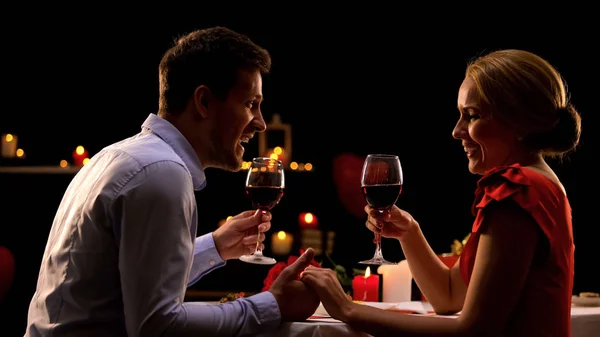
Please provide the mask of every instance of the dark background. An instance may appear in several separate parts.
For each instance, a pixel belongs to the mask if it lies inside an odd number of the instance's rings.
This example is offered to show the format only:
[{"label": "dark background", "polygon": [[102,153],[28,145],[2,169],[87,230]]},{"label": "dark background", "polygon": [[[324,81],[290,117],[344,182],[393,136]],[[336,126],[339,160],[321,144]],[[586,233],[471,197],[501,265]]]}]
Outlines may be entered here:
[{"label": "dark background", "polygon": [[[271,15],[256,9],[236,13],[184,8],[158,16],[133,11],[89,9],[74,15],[36,7],[36,12],[14,12],[14,23],[2,23],[2,76],[0,132],[17,134],[27,157],[23,162],[28,165],[57,165],[60,159],[68,159],[75,146],[82,144],[93,154],[106,145],[138,132],[147,115],[157,110],[157,66],[163,52],[170,46],[174,37],[196,28],[223,25],[246,34],[271,52],[273,59],[272,73],[264,79],[263,113],[267,122],[275,112],[293,126],[293,160],[314,163],[314,173],[288,172],[286,195],[274,211],[273,232],[281,229],[297,233],[299,212],[315,212],[323,229],[337,232],[333,259],[347,268],[364,268],[356,263],[373,254],[372,234],[364,228],[364,219],[351,215],[338,200],[331,163],[339,154],[350,153],[360,157],[370,153],[396,153],[401,159],[405,178],[403,194],[397,202],[418,220],[433,249],[439,253],[448,252],[453,239],[462,239],[471,229],[470,207],[477,178],[467,171],[467,161],[460,143],[450,135],[458,116],[456,97],[468,59],[498,48],[524,48],[547,58],[564,76],[572,93],[571,99],[583,116],[581,147],[562,163],[550,162],[565,185],[572,205],[576,250],[575,294],[581,291],[600,291],[600,281],[593,258],[598,235],[595,196],[599,185],[592,164],[598,147],[597,122],[598,72],[595,65],[597,30],[585,20],[565,13],[558,21],[521,19],[511,16],[495,23],[476,16],[439,19],[424,14],[412,19],[413,12],[383,10],[346,13],[316,10],[278,9]],[[54,213],[72,176],[0,174],[0,188],[4,201],[0,205],[0,244],[11,248],[17,259],[17,282],[2,306],[2,322],[22,334],[28,303],[35,288],[37,273]],[[214,230],[219,220],[251,207],[243,194],[244,172],[233,173],[207,169],[208,186],[197,195],[200,211],[199,234]],[[269,268],[232,261],[199,282],[193,288],[239,291],[258,291]],[[395,262],[403,258],[399,245],[391,240],[383,240],[384,255]],[[256,153],[257,141],[253,142],[246,154],[248,161]]]}]

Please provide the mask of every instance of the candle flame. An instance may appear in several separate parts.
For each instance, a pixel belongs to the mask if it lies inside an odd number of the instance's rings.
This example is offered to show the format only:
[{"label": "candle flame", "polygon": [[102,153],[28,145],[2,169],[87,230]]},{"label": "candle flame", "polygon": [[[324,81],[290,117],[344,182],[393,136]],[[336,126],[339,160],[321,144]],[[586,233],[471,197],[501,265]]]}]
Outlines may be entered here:
[{"label": "candle flame", "polygon": [[278,239],[283,240],[286,238],[286,233],[283,231],[279,231],[277,234]]},{"label": "candle flame", "polygon": [[365,274],[365,278],[368,278],[371,274],[370,268],[369,265],[366,269]]},{"label": "candle flame", "polygon": [[78,155],[82,155],[83,154],[85,150],[83,146],[80,145],[76,147],[76,152]]},{"label": "candle flame", "polygon": [[308,224],[311,224],[313,222],[314,218],[313,214],[311,213],[306,213],[304,217],[304,221]]}]

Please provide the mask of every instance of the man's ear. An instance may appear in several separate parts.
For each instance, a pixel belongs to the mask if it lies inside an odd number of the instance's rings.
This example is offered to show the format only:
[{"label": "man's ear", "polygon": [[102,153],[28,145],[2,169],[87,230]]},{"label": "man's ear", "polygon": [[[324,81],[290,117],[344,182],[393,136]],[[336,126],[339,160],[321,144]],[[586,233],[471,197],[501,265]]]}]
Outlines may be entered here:
[{"label": "man's ear", "polygon": [[194,93],[193,98],[194,105],[199,114],[204,118],[208,118],[208,111],[210,98],[212,94],[209,88],[205,85],[201,85],[195,89]]}]

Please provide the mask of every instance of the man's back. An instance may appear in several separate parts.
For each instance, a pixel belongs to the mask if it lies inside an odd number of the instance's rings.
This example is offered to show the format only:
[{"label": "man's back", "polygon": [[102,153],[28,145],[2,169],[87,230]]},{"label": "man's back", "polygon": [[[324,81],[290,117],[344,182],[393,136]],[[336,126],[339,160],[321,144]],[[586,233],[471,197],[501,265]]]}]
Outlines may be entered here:
[{"label": "man's back", "polygon": [[[119,205],[118,199],[123,190],[134,178],[153,164],[161,161],[186,167],[170,146],[151,132],[143,132],[135,136],[105,148],[84,166],[69,185],[55,217],[41,264],[37,288],[30,305],[26,336],[43,336],[50,333],[54,336],[72,335],[83,336],[126,336],[119,265],[120,238],[121,234],[120,218],[127,215],[114,211]],[[192,241],[195,233],[190,233]]]}]

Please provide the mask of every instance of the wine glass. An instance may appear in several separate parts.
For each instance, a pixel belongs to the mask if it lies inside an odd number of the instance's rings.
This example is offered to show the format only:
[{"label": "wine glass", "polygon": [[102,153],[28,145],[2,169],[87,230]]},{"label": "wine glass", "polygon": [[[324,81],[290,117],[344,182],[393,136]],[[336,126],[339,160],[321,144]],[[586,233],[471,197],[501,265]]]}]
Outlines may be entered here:
[{"label": "wine glass", "polygon": [[[284,173],[284,169],[281,161],[266,157],[258,157],[253,159],[247,174],[245,192],[247,196],[251,201],[254,208],[258,209],[265,213],[269,211],[279,203],[284,193],[285,184]],[[245,262],[259,264],[275,264],[276,260],[270,257],[264,256],[260,248],[260,241],[257,241],[255,252],[250,255],[242,255],[239,259]]]},{"label": "wine glass", "polygon": [[[361,187],[362,193],[368,205],[382,213],[390,208],[394,205],[402,191],[403,175],[401,165],[398,156],[386,154],[369,154],[366,158],[363,167],[361,181]],[[396,263],[390,262],[384,259],[381,248],[381,234],[375,233],[375,237],[376,249],[374,255],[371,259],[359,262],[362,264],[383,265]]]}]

